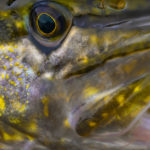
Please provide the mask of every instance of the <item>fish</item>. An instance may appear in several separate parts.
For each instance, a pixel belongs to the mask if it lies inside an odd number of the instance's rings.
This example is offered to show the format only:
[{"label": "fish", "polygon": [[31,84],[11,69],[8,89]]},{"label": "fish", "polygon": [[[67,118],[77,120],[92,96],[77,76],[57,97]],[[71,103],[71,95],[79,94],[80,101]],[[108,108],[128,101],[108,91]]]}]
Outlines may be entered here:
[{"label": "fish", "polygon": [[139,150],[150,149],[150,91],[150,14],[149,10],[150,6],[150,0],[145,0],[141,1],[137,0],[82,0],[78,1],[72,0],[0,0],[0,150],[104,150],[116,150],[120,149],[127,150],[131,150],[135,149]]}]

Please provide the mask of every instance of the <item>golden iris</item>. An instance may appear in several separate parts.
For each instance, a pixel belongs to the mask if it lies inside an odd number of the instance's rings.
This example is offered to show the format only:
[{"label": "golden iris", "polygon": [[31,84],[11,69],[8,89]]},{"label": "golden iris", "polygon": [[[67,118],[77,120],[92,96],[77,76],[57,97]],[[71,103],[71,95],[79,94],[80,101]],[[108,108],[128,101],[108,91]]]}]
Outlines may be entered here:
[{"label": "golden iris", "polygon": [[58,46],[63,40],[66,36],[70,29],[72,24],[72,15],[69,10],[65,8],[65,7],[54,2],[40,1],[33,5],[29,15],[29,24],[28,29],[32,38],[42,46],[54,48]]},{"label": "golden iris", "polygon": [[37,18],[36,24],[39,32],[43,35],[45,36],[49,36],[53,34],[55,32],[56,28],[56,23],[54,18],[48,14],[46,13],[41,13]]}]

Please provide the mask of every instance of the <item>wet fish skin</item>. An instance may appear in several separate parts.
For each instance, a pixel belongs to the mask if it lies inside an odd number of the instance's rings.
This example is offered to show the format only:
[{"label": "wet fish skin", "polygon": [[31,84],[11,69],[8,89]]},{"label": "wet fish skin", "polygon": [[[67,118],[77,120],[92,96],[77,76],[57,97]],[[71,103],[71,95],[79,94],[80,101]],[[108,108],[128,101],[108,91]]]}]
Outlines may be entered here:
[{"label": "wet fish skin", "polygon": [[[92,149],[98,150],[101,149],[131,149],[136,148],[147,149],[149,140],[145,140],[141,135],[142,129],[148,133],[149,129],[140,120],[149,120],[148,110],[149,106],[149,60],[150,55],[149,48],[149,14],[148,10],[150,2],[145,0],[144,2],[134,1],[133,5],[131,1],[126,1],[127,5],[125,9],[119,11],[111,8],[109,1],[104,2],[105,8],[97,8],[102,1],[95,0],[91,2],[86,1],[56,1],[69,9],[74,18],[73,26],[61,46],[47,56],[41,52],[43,47],[39,47],[32,41],[31,34],[29,34],[27,29],[28,23],[26,20],[31,7],[35,1],[20,1],[18,0],[8,7],[4,1],[2,2],[4,7],[0,12],[0,55],[1,74],[0,86],[1,84],[0,111],[1,121],[0,125],[1,149],[8,150],[17,149],[45,149],[85,150]],[[141,132],[135,132],[134,128]],[[104,19],[108,16],[110,20]],[[141,142],[140,147],[137,141]],[[81,24],[77,20],[82,20]],[[102,22],[98,21],[102,18]]]}]

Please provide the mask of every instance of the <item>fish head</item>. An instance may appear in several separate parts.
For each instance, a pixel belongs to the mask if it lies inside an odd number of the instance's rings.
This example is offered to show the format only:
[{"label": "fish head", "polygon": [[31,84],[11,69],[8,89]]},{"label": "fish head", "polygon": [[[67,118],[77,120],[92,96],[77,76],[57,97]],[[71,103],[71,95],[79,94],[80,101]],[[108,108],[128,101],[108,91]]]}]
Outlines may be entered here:
[{"label": "fish head", "polygon": [[60,0],[46,1],[28,0],[24,1],[20,0],[0,1],[0,21],[0,127],[0,132],[2,149],[15,149],[17,145],[19,150],[34,149],[41,149],[45,150],[50,149],[81,150],[118,148],[124,146],[139,148],[138,141],[148,145],[150,134],[145,139],[141,132],[149,133],[148,123],[149,119],[148,111],[149,109],[149,86],[150,81],[149,72],[150,68],[149,64],[150,58],[149,44],[150,30],[150,15],[149,11],[150,3],[148,0],[139,1],[121,0],[95,0],[91,1],[87,0],[75,1]]}]

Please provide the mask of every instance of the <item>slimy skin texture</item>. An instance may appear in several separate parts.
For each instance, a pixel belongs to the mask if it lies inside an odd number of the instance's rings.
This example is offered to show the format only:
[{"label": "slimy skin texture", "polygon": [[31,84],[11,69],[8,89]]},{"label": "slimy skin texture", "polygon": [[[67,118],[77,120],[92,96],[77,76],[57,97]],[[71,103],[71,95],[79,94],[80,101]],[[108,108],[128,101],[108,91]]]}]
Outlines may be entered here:
[{"label": "slimy skin texture", "polygon": [[[48,47],[42,44],[42,38],[39,43],[32,30],[30,24],[30,13],[37,0],[9,0],[11,1],[0,0],[0,150],[104,150],[132,149],[142,150],[150,148],[150,129],[149,125],[150,117],[149,113],[150,101],[150,14],[150,0],[145,0],[141,1],[137,0],[79,0],[54,0],[53,1],[48,0],[49,6],[57,5],[57,8],[62,8],[67,12],[72,20],[72,23],[62,41],[56,47]],[[60,37],[52,37],[51,40],[57,41]]]}]

